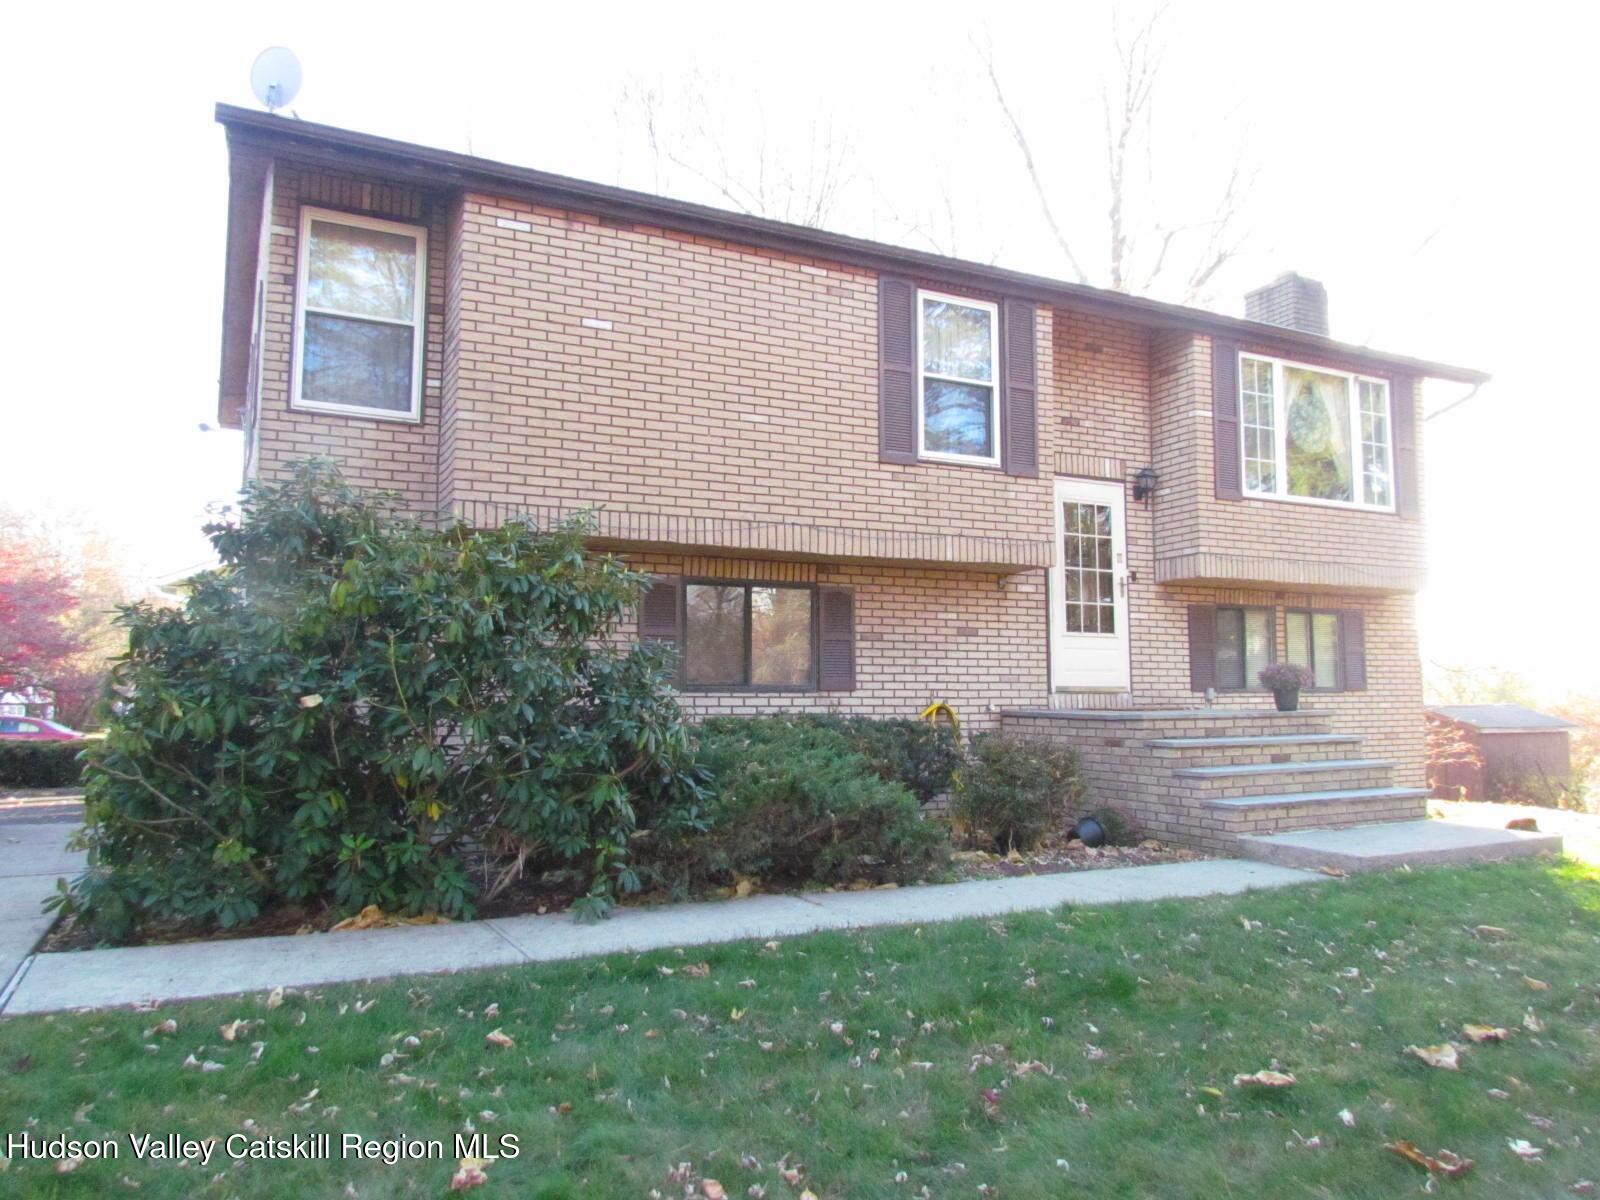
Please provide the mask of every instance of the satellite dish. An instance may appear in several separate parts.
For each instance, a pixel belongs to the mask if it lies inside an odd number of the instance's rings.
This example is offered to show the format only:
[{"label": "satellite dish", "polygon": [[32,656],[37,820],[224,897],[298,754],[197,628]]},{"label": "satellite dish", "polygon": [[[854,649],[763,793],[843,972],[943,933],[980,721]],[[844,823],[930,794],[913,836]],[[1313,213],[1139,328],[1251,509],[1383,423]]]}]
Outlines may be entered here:
[{"label": "satellite dish", "polygon": [[252,66],[250,76],[252,89],[258,100],[270,111],[285,107],[294,99],[301,85],[302,75],[300,63],[292,51],[283,47],[271,47],[259,53]]}]

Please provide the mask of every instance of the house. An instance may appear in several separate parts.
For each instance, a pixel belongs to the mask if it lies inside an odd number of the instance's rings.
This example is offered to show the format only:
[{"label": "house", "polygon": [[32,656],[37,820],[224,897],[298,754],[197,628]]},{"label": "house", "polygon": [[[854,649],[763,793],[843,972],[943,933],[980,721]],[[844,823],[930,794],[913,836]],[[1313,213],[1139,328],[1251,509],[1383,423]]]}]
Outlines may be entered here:
[{"label": "house", "polygon": [[[246,432],[246,475],[272,478],[306,454],[335,458],[353,483],[397,490],[414,509],[480,524],[596,511],[595,542],[656,576],[632,633],[679,646],[683,701],[695,714],[822,710],[900,717],[947,699],[969,729],[1007,728],[1080,746],[1095,795],[1124,807],[1148,833],[1208,848],[1230,848],[1240,834],[1422,816],[1424,799],[1423,699],[1412,599],[1424,576],[1418,407],[1425,379],[1480,383],[1482,372],[1332,341],[1321,286],[1291,274],[1250,295],[1246,320],[732,213],[254,111],[219,106],[231,168],[219,419]],[[1317,682],[1305,712],[1278,714],[1255,672],[1277,658],[1309,666]]]},{"label": "house", "polygon": [[1519,799],[1565,792],[1571,778],[1570,731],[1581,727],[1573,722],[1517,704],[1433,705],[1426,714],[1429,724],[1442,726],[1475,753],[1456,757],[1454,761],[1430,762],[1430,781],[1439,795],[1477,800]]}]

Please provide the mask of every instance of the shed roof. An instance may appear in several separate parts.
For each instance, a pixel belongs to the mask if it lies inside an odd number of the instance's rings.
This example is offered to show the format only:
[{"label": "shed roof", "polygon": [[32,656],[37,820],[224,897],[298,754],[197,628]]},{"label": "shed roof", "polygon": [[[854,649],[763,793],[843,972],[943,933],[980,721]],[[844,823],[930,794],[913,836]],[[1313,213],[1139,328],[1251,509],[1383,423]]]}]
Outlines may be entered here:
[{"label": "shed roof", "polygon": [[1520,732],[1565,730],[1579,727],[1576,723],[1520,705],[1510,704],[1479,704],[1475,705],[1459,705],[1431,706],[1428,711],[1483,732]]}]

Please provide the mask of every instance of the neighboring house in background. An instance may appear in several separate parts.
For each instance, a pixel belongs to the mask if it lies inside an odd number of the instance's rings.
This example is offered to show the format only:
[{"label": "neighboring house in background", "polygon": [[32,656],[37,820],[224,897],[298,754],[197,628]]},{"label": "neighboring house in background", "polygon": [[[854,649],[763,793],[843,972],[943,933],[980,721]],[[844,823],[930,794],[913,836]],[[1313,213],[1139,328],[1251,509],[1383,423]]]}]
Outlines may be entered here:
[{"label": "neighboring house in background", "polygon": [[[595,508],[595,542],[656,576],[633,633],[679,646],[684,704],[698,714],[827,709],[899,717],[948,699],[973,731],[1004,726],[1082,746],[1092,788],[1159,836],[1220,848],[1244,831],[1421,815],[1424,778],[1422,691],[1412,600],[1424,577],[1417,412],[1424,378],[1480,383],[1483,373],[1331,341],[1321,286],[1289,274],[1250,296],[1245,320],[727,212],[223,105],[231,175],[220,421],[246,432],[246,474],[274,479],[299,456],[333,457],[353,483],[397,490],[414,509],[486,526],[523,514],[543,522]],[[1312,713],[1276,714],[1255,672],[1277,658],[1313,669]]]},{"label": "neighboring house in background", "polygon": [[18,690],[0,692],[0,716],[11,717],[33,717],[48,718],[53,717],[55,709],[55,696],[48,688],[29,687]]},{"label": "neighboring house in background", "polygon": [[1571,774],[1570,731],[1581,727],[1576,723],[1515,704],[1436,705],[1427,709],[1427,720],[1452,726],[1459,739],[1477,750],[1475,760],[1430,764],[1430,780],[1439,795],[1475,800],[1551,798],[1566,790]]}]

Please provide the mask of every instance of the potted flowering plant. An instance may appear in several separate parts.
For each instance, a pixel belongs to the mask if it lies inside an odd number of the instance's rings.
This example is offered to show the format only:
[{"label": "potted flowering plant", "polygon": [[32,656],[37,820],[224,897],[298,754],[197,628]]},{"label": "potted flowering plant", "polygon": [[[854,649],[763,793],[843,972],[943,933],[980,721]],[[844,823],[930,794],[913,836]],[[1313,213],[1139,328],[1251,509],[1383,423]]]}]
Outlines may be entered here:
[{"label": "potted flowering plant", "polygon": [[1258,680],[1274,694],[1277,710],[1287,712],[1297,711],[1300,691],[1313,686],[1315,679],[1314,674],[1308,668],[1286,663],[1272,663],[1258,673]]}]

